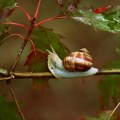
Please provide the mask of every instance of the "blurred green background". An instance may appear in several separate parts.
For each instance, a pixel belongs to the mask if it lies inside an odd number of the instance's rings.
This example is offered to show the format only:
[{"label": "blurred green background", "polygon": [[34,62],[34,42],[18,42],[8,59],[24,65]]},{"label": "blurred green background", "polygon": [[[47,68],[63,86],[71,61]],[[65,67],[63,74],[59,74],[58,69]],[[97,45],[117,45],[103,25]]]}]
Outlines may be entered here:
[{"label": "blurred green background", "polygon": [[[95,116],[100,109],[100,95],[98,90],[97,85],[102,76],[96,76],[82,79],[64,79],[54,80],[52,78],[49,82],[49,88],[46,89],[44,93],[42,93],[38,90],[39,91],[32,91],[32,80],[21,79],[13,81],[14,90],[19,101],[23,101],[24,105],[22,108],[24,115],[25,113],[26,120],[79,120],[81,116]],[[54,29],[54,32],[58,33],[66,37],[60,40],[72,51],[74,51],[80,48],[85,47],[90,51],[94,59],[94,66],[100,68],[109,63],[115,60],[119,59],[119,57],[115,51],[116,48],[120,46],[120,34],[114,34],[97,30],[91,27],[78,22],[71,19],[67,19],[65,20],[61,20],[49,21],[42,26]],[[22,42],[23,41],[15,37],[11,37],[13,38],[7,40],[0,48],[0,54],[1,58],[0,66],[4,68],[8,68],[12,65],[20,47]],[[60,7],[56,4],[55,0],[42,0],[42,4],[40,8],[39,15],[39,19],[36,21],[39,21],[46,18],[53,17],[59,14]],[[120,5],[120,0],[81,0],[80,8],[87,5],[91,5],[95,7],[100,7],[106,5]],[[35,9],[37,5],[37,0],[18,0],[17,3],[25,8],[32,15],[34,15]],[[30,25],[26,17],[18,8],[10,18],[10,20],[28,25]],[[29,43],[25,49],[18,66],[16,70],[26,70],[27,68],[23,66],[25,62],[26,58],[30,51],[31,47]],[[11,33],[20,33],[24,35],[26,34],[24,30],[20,28],[13,26],[11,29]],[[3,95],[7,95],[8,93],[7,87],[5,83],[0,83],[0,89]],[[111,109],[114,108],[112,104],[108,107]]]}]

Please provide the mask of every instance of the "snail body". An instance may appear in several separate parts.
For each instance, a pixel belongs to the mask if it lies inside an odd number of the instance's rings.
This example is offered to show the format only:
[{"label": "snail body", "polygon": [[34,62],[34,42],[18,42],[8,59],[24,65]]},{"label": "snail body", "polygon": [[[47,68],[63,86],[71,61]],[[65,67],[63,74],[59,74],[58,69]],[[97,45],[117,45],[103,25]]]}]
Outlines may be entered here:
[{"label": "snail body", "polygon": [[80,70],[77,69],[73,70],[74,69],[70,70],[65,68],[65,64],[66,65],[63,59],[63,62],[56,53],[52,47],[52,52],[48,51],[49,55],[48,56],[48,67],[51,72],[55,77],[60,78],[69,78],[84,77],[93,75],[97,73],[98,69],[91,66],[92,67],[88,67],[85,71],[85,69],[83,70],[84,69]]}]

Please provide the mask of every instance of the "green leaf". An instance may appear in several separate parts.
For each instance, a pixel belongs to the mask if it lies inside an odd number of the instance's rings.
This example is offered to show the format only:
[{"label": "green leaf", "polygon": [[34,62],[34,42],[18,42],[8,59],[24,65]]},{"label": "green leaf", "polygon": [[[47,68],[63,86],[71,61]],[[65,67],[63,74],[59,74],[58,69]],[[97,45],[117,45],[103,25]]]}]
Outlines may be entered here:
[{"label": "green leaf", "polygon": [[0,45],[4,42],[6,37],[9,36],[9,32],[8,29],[9,31],[9,26],[7,25],[0,25]]},{"label": "green leaf", "polygon": [[91,26],[95,28],[96,29],[103,30],[101,31],[106,31],[114,33],[119,33],[120,31],[120,6],[115,6],[109,9],[105,12],[101,13],[103,14],[97,14],[93,12],[95,11],[90,10],[82,11],[84,10],[79,10],[77,15],[73,17],[70,17],[78,21]]},{"label": "green leaf", "polygon": [[62,58],[64,58],[69,52],[68,48],[61,42],[60,41],[61,37],[62,38],[64,37],[60,35],[55,33],[54,32],[52,29],[41,27],[37,28],[33,31],[32,37],[31,37],[34,43],[36,48],[39,49],[44,50],[42,51],[46,51],[46,49],[51,50],[50,45],[52,46],[58,55]]},{"label": "green leaf", "polygon": [[[67,55],[69,50],[65,47],[65,45],[64,44],[60,42],[60,38],[64,38],[61,35],[54,33],[52,29],[45,28],[43,27],[38,27],[40,28],[36,28],[33,32],[31,37],[34,43],[36,50],[37,48],[36,54],[36,56],[33,50],[28,56],[25,64],[27,67],[28,65],[28,69],[29,71],[40,72],[46,72],[50,70],[48,70],[47,61],[47,56],[48,58],[46,51],[47,50],[51,50],[50,45],[54,48],[58,55],[62,58]],[[45,79],[34,79],[33,82],[33,88],[36,89],[41,89],[39,90],[44,91],[47,86],[48,88],[48,80],[49,78]]]},{"label": "green leaf", "polygon": [[0,120],[21,120],[19,115],[18,115],[16,107],[14,103],[6,101],[5,98],[4,99],[1,95],[0,98]]},{"label": "green leaf", "polygon": [[4,8],[14,6],[16,2],[16,0],[0,0],[0,10]]},{"label": "green leaf", "polygon": [[[98,87],[101,93],[102,101],[101,100],[102,104],[103,109],[104,108],[108,107],[110,101],[112,98],[113,103],[116,105],[120,96],[120,87],[119,89],[120,83],[120,76],[118,75],[108,75],[110,76],[106,76],[99,82]],[[120,64],[120,61],[114,61],[116,62],[112,62],[111,64],[105,66],[105,68],[119,68]]]},{"label": "green leaf", "polygon": [[2,20],[6,18],[12,14],[16,7],[16,0],[0,0],[0,20]]}]

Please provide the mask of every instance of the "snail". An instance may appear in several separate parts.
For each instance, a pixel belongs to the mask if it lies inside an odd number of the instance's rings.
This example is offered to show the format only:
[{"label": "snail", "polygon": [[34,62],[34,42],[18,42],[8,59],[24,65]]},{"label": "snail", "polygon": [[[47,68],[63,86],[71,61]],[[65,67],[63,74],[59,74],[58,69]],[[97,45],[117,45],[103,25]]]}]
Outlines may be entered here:
[{"label": "snail", "polygon": [[52,47],[51,46],[52,52],[48,50],[47,49],[48,53],[48,68],[53,75],[57,78],[69,78],[84,77],[93,75],[97,73],[98,71],[98,69],[91,66],[93,65],[92,60],[93,62],[91,55],[89,55],[89,53],[86,48],[81,49],[76,52],[71,53],[66,57],[65,57],[63,61],[62,61]]}]

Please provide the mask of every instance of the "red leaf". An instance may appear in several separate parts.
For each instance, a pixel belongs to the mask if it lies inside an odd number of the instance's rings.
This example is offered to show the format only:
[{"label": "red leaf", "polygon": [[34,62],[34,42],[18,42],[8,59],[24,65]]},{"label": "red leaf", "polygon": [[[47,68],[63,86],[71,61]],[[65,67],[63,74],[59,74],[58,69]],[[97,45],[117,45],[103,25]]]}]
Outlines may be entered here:
[{"label": "red leaf", "polygon": [[47,59],[47,53],[44,52],[40,50],[36,50],[36,54],[33,50],[27,57],[27,59],[24,65],[26,66],[30,66],[29,67],[35,62],[39,61],[39,59],[43,61]]},{"label": "red leaf", "polygon": [[101,7],[94,9],[96,10],[93,10],[94,13],[99,14],[100,14],[104,12],[112,7],[111,5],[107,6]]},{"label": "red leaf", "polygon": [[[27,57],[27,59],[24,65],[27,66],[28,66],[28,70],[30,71],[37,72],[43,72],[48,71],[47,62],[47,53],[44,52],[40,50],[36,50],[36,55],[34,51],[31,52]],[[48,82],[49,78],[43,78],[45,79],[39,78],[37,79],[33,79],[33,90],[40,90],[41,92],[45,92],[44,91],[48,86]]]}]

